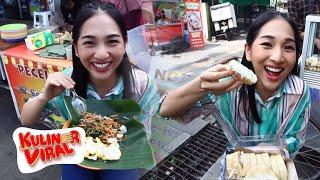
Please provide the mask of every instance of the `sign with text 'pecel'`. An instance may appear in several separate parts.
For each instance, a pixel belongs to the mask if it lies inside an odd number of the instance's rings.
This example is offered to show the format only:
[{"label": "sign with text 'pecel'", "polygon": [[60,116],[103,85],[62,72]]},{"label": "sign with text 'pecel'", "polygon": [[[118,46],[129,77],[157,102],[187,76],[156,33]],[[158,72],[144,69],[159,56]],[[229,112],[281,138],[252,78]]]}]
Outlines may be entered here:
[{"label": "sign with text 'pecel'", "polygon": [[31,173],[42,169],[49,165],[58,164],[77,164],[81,163],[84,159],[85,131],[81,128],[77,127],[73,128],[62,129],[56,130],[36,130],[24,127],[20,127],[15,130],[13,134],[13,139],[16,146],[17,152],[17,162],[19,170],[23,173]]}]

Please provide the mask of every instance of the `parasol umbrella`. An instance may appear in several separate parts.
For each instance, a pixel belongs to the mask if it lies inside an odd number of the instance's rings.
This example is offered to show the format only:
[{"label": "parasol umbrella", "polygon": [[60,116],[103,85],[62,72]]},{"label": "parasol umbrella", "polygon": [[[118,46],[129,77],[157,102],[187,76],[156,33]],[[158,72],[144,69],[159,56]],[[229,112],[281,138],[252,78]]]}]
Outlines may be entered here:
[{"label": "parasol umbrella", "polygon": [[120,11],[122,15],[126,15],[130,13],[132,11],[141,9],[142,5],[142,4],[141,0],[99,0],[102,2],[108,2],[114,4],[118,9]]},{"label": "parasol umbrella", "polygon": [[138,26],[144,24],[141,11],[142,4],[141,0],[100,0],[100,2],[108,2],[114,4],[121,13],[124,16],[127,28],[129,30]]}]

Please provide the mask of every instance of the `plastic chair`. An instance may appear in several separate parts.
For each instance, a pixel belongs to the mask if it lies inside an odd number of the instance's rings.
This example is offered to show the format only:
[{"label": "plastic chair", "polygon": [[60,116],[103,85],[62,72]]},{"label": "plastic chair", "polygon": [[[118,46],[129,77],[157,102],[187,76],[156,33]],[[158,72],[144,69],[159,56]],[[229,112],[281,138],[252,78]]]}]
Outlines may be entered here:
[{"label": "plastic chair", "polygon": [[50,18],[52,15],[51,11],[45,11],[43,12],[33,12],[34,16],[34,27],[43,26],[50,26]]}]

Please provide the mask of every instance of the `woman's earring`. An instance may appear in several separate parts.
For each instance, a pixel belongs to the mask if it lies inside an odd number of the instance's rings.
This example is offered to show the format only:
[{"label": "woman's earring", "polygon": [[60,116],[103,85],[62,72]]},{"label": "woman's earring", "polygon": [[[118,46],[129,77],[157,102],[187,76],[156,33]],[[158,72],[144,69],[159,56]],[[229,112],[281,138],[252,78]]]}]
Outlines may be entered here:
[{"label": "woman's earring", "polygon": [[75,45],[73,45],[75,53],[75,56],[78,57],[79,57],[79,55],[77,49]]}]

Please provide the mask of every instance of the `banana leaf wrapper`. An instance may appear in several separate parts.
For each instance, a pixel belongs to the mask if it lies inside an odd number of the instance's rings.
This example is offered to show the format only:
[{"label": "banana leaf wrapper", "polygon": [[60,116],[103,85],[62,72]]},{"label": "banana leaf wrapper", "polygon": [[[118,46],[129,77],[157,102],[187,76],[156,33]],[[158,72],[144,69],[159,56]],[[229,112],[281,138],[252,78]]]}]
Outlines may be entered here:
[{"label": "banana leaf wrapper", "polygon": [[[135,169],[137,168],[150,169],[155,166],[155,162],[151,145],[144,130],[144,125],[135,119],[141,112],[140,106],[135,102],[131,100],[86,100],[87,107],[87,111],[93,113],[106,116],[114,115],[117,114],[122,124],[124,124],[127,128],[127,132],[124,140],[120,144],[120,149],[122,154],[120,160],[114,161],[104,161],[100,159],[96,160],[92,160],[86,159],[79,165],[85,168],[94,170],[111,169]],[[71,121],[71,126],[77,126],[80,121],[80,116],[76,113],[71,104],[71,97],[64,97],[64,101],[66,105]]]}]

